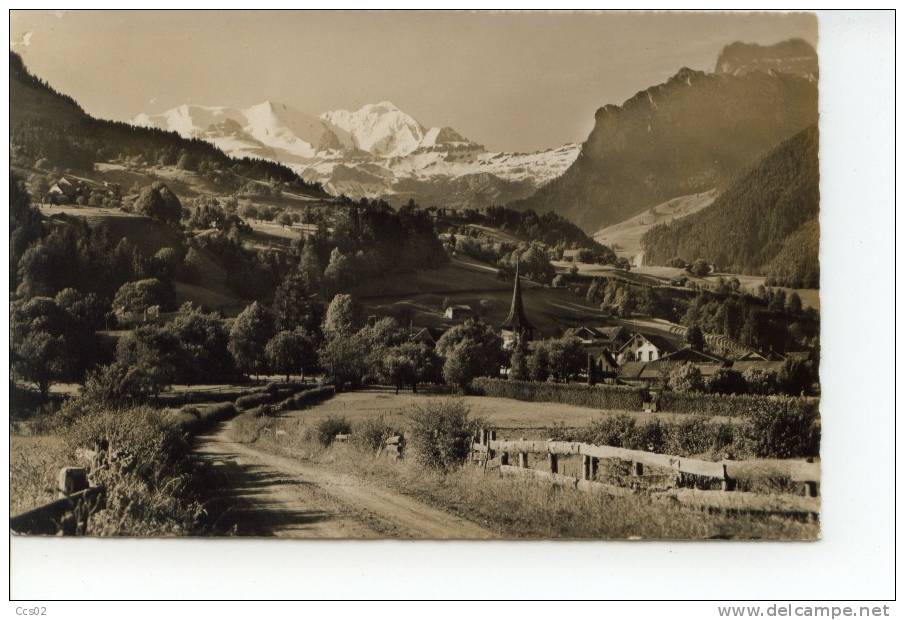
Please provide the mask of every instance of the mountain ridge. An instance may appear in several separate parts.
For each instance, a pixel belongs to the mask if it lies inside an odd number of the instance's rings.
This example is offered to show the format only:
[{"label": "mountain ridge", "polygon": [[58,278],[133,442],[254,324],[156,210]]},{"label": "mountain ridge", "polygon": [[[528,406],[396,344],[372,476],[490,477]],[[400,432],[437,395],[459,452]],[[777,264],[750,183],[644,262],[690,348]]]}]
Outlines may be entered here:
[{"label": "mountain ridge", "polygon": [[331,193],[356,198],[386,198],[400,204],[411,198],[421,203],[454,208],[483,207],[530,196],[539,187],[561,174],[577,158],[580,145],[570,144],[531,153],[488,152],[483,146],[465,137],[454,128],[446,126],[426,128],[390,101],[366,104],[357,110],[335,110],[312,116],[279,102],[266,101],[244,110],[222,106],[181,105],[158,114],[142,113],[133,118],[133,124],[174,131],[185,137],[205,140],[236,156],[256,157],[284,163],[307,180],[319,183]]},{"label": "mountain ridge", "polygon": [[758,159],[771,148],[817,120],[817,91],[815,82],[788,73],[755,71],[739,75],[709,73],[683,68],[665,82],[640,91],[619,106],[610,104],[597,109],[594,127],[574,163],[558,178],[539,189],[532,197],[513,202],[512,208],[557,212],[590,232],[626,220],[649,208],[676,197],[724,187],[738,172]]}]

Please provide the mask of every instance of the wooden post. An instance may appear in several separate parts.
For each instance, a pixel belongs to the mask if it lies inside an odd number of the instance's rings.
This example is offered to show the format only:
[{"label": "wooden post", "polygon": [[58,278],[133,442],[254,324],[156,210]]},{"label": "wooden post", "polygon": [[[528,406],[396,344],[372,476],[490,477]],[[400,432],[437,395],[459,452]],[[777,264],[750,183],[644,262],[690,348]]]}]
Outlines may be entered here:
[{"label": "wooden post", "polygon": [[595,457],[591,457],[590,462],[590,480],[595,480],[597,477],[599,465],[599,458]]},{"label": "wooden post", "polygon": [[479,443],[482,445],[486,446],[487,444],[486,433],[485,429],[481,428],[479,431]]},{"label": "wooden post", "polygon": [[519,452],[518,461],[518,466],[521,468],[528,468],[528,452]]},{"label": "wooden post", "polygon": [[805,481],[803,484],[804,495],[808,497],[818,497],[818,491],[817,482],[813,481]]},{"label": "wooden post", "polygon": [[587,481],[591,479],[591,457],[588,455],[582,455],[582,479]]},{"label": "wooden post", "polygon": [[57,480],[58,486],[58,498],[63,498],[74,493],[87,489],[90,486],[87,478],[87,469],[80,467],[64,467],[59,471]]},{"label": "wooden post", "polygon": [[643,464],[640,462],[633,461],[631,467],[631,476],[642,476],[644,469]]},{"label": "wooden post", "polygon": [[507,452],[503,452],[501,453],[500,454],[500,465],[508,465],[509,463],[509,456]]},{"label": "wooden post", "polygon": [[724,491],[731,491],[735,489],[735,481],[728,477],[727,466],[724,462],[723,467],[723,475],[721,481],[721,489]]},{"label": "wooden post", "polygon": [[489,433],[488,437],[488,441],[495,441],[496,439],[496,431],[494,430],[490,430]]},{"label": "wooden post", "polygon": [[554,453],[550,452],[548,455],[548,461],[550,472],[554,474],[558,473],[558,455]]}]

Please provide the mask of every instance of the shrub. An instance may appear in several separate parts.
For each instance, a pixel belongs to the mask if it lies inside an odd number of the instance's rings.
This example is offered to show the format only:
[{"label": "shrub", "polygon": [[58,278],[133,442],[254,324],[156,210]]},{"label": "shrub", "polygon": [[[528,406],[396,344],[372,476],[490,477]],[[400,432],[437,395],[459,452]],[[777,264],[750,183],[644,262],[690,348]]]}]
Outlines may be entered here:
[{"label": "shrub", "polygon": [[462,464],[470,452],[474,434],[481,424],[480,420],[469,417],[469,408],[464,402],[454,399],[433,400],[422,406],[415,407],[410,419],[409,432],[410,442],[414,449],[416,461],[422,465],[434,470],[446,472]]},{"label": "shrub", "polygon": [[741,431],[747,448],[757,457],[787,458],[819,455],[820,428],[817,410],[803,410],[793,406],[792,398],[782,402],[787,406],[779,408],[758,407],[750,414]]},{"label": "shrub", "polygon": [[666,443],[667,429],[659,420],[653,420],[637,424],[626,430],[621,439],[623,448],[659,453],[663,453]]},{"label": "shrub", "polygon": [[704,388],[704,381],[701,372],[695,365],[685,363],[676,367],[669,373],[669,386],[674,390],[681,393],[690,392],[701,392]]},{"label": "shrub", "polygon": [[333,442],[338,434],[348,434],[351,430],[351,426],[345,417],[329,416],[318,423],[315,430],[317,440],[324,446],[330,446]]},{"label": "shrub", "polygon": [[380,449],[383,445],[385,440],[395,434],[395,429],[387,423],[384,414],[373,418],[369,418],[355,424],[352,433],[352,441],[359,449],[373,451]]},{"label": "shrub", "polygon": [[276,398],[276,392],[265,392],[243,396],[237,399],[235,403],[240,410],[245,410],[265,404],[272,403]]},{"label": "shrub", "polygon": [[669,454],[684,456],[699,455],[721,451],[734,442],[735,434],[731,425],[710,423],[704,416],[691,416],[669,426],[664,451]]},{"label": "shrub", "polygon": [[606,445],[618,447],[623,447],[623,438],[632,434],[636,423],[634,417],[624,414],[613,416],[605,416],[592,421],[584,433],[584,441],[588,443],[599,445]]},{"label": "shrub", "polygon": [[[92,515],[89,533],[96,535],[130,535],[155,536],[194,533],[203,526],[204,511],[196,492],[191,486],[193,467],[185,434],[179,428],[168,421],[166,412],[145,407],[127,409],[93,408],[89,406],[70,428],[66,438],[68,449],[72,452],[80,448],[97,450],[100,465],[93,470],[94,483],[106,487],[106,501],[104,507]],[[180,417],[193,417],[191,413],[179,412]]]}]

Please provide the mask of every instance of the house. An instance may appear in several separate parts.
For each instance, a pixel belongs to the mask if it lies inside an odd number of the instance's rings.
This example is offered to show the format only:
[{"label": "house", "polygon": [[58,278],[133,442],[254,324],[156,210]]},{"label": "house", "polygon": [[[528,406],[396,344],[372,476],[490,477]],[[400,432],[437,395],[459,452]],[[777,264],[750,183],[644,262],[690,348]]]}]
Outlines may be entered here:
[{"label": "house", "polygon": [[47,193],[50,202],[56,204],[64,204],[74,201],[78,194],[78,187],[65,177],[62,177],[50,187]]},{"label": "house", "polygon": [[588,345],[597,344],[601,337],[600,332],[594,328],[586,326],[582,326],[571,331],[572,335],[579,339],[583,344]]},{"label": "house", "polygon": [[410,339],[413,342],[426,344],[431,347],[435,346],[437,342],[446,330],[441,328],[427,327],[422,328],[418,329],[411,334]]},{"label": "house", "polygon": [[710,353],[698,350],[688,346],[671,353],[662,356],[659,361],[668,362],[702,364],[713,364],[722,367],[728,367],[732,365],[732,361],[726,358]]},{"label": "house", "polygon": [[610,379],[618,376],[619,366],[613,354],[605,348],[598,346],[586,346],[585,350],[601,379]]},{"label": "house", "polygon": [[455,320],[462,320],[471,317],[473,313],[471,306],[467,305],[452,305],[447,307],[444,313],[444,318]]},{"label": "house", "polygon": [[632,334],[629,340],[618,350],[617,361],[624,363],[628,361],[649,362],[658,360],[665,355],[676,352],[678,348],[667,338],[658,334],[636,332]]},{"label": "house", "polygon": [[526,342],[533,340],[535,330],[533,325],[529,322],[525,314],[521,291],[519,269],[517,262],[516,269],[515,280],[513,290],[513,295],[509,314],[504,322],[500,325],[504,349],[511,349],[514,345],[516,339],[521,339]]}]

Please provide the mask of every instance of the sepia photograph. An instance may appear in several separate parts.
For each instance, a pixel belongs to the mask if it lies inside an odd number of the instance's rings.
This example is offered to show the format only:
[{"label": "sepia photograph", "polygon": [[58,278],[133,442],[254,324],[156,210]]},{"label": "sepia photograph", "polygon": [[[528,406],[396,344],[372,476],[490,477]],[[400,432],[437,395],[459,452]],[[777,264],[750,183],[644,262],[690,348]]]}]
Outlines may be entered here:
[{"label": "sepia photograph", "polygon": [[590,13],[286,11],[14,11],[10,13],[9,134],[10,531],[15,536],[375,539],[819,540],[821,536],[820,60],[818,18],[812,13]]}]

